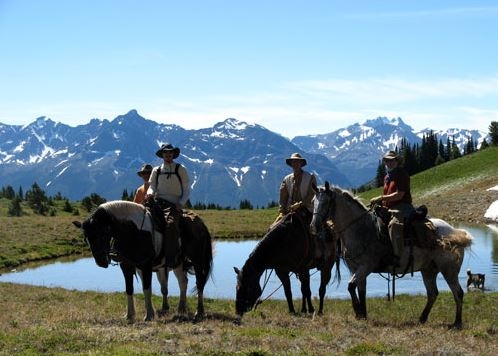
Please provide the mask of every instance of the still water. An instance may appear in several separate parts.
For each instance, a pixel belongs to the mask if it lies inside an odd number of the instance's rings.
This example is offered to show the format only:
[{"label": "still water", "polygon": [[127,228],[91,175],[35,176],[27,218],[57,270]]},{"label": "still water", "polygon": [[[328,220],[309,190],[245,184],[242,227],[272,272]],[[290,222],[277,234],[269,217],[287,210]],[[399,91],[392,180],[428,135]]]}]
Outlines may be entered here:
[{"label": "still water", "polygon": [[[50,287],[60,287],[71,290],[90,290],[102,292],[124,292],[124,281],[119,266],[111,266],[106,269],[98,267],[92,258],[85,258],[74,261],[58,261],[45,265],[33,268],[28,268],[0,275],[0,282],[9,282]],[[465,258],[460,273],[460,284],[465,290],[467,278],[466,272],[469,268],[473,273],[486,273],[486,290],[493,291],[498,290],[498,228],[494,225],[467,226],[462,224],[454,226],[466,229],[475,237],[471,250],[466,250]],[[213,276],[205,287],[205,297],[212,298],[234,299],[236,278],[233,266],[241,267],[258,242],[252,241],[233,242],[219,241],[214,243],[215,250]],[[416,272],[413,277],[409,275],[396,281],[396,294],[425,294],[425,290],[420,273]],[[350,275],[349,270],[341,263],[342,283],[329,284],[326,295],[329,298],[348,298],[347,285]],[[367,283],[367,296],[385,296],[388,291],[387,280],[378,274],[370,274]],[[275,299],[286,299],[277,277],[272,273],[270,280],[263,293],[263,298],[277,290],[271,297]],[[312,289],[313,297],[318,297],[318,291],[320,274],[312,269]],[[179,296],[178,284],[172,273],[170,273],[170,295]],[[291,279],[294,299],[300,298],[300,285],[294,274]],[[438,287],[440,291],[450,290],[443,278],[439,273],[438,278]],[[154,294],[160,294],[160,286],[154,277],[153,288]],[[195,284],[194,277],[189,277],[189,295]],[[141,293],[141,282],[136,279],[135,286],[136,293]]]}]

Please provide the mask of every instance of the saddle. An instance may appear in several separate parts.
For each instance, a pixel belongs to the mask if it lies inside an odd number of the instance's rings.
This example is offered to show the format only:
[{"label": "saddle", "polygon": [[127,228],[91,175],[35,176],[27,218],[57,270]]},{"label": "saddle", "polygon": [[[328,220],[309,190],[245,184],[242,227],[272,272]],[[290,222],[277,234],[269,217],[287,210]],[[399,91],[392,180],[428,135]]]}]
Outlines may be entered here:
[{"label": "saddle", "polygon": [[[405,246],[416,246],[420,248],[430,249],[435,248],[438,244],[438,240],[437,229],[431,221],[427,218],[428,210],[425,205],[421,205],[413,210],[409,217],[404,220],[404,242]],[[379,237],[389,241],[389,237],[388,226],[391,219],[392,215],[386,207],[380,206],[374,206],[374,214],[376,218],[376,224]]]}]

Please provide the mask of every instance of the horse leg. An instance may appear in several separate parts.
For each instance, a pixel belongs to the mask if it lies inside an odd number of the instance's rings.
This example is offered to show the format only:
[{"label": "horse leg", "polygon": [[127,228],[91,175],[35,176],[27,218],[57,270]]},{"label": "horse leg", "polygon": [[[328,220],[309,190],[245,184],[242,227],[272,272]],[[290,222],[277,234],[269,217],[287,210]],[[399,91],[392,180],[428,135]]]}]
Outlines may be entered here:
[{"label": "horse leg", "polygon": [[203,319],[205,315],[204,305],[203,300],[204,287],[207,282],[208,276],[205,272],[201,267],[194,268],[196,276],[196,281],[197,303],[197,307],[196,312],[194,316],[194,321],[199,321]]},{"label": "horse leg", "polygon": [[365,278],[358,280],[357,284],[359,301],[359,313],[358,318],[363,319],[367,319],[366,295],[366,278]]},{"label": "horse leg", "polygon": [[425,323],[427,320],[433,305],[438,297],[439,292],[437,287],[437,283],[436,278],[438,272],[433,265],[427,269],[421,270],[422,275],[427,294],[427,299],[426,304],[419,318],[419,323]]},{"label": "horse leg", "polygon": [[307,313],[307,309],[311,315],[312,314],[314,313],[314,308],[312,304],[311,298],[310,279],[309,270],[305,270],[307,271],[300,272],[299,275],[300,280],[301,284],[302,302],[302,306],[301,311],[303,313]]},{"label": "horse leg", "polygon": [[451,327],[457,329],[462,329],[462,309],[464,292],[459,282],[458,277],[458,270],[455,266],[451,266],[451,270],[442,269],[443,276],[448,284],[452,292],[455,301],[456,307],[455,321]]},{"label": "horse leg", "polygon": [[[357,277],[357,273],[355,272],[350,280],[348,284],[348,290],[350,294],[353,308],[354,311],[357,319],[366,319],[366,278],[360,279]],[[358,294],[356,292],[358,289]]]},{"label": "horse leg", "polygon": [[[318,314],[323,316],[323,312],[324,300],[326,292],[326,288],[329,282],[330,282],[331,276],[332,267],[329,268],[322,265],[320,277],[321,276],[320,280],[319,293],[319,309]],[[331,262],[328,266],[332,266]]]},{"label": "horse leg", "polygon": [[144,321],[150,321],[154,319],[155,314],[152,302],[152,266],[148,265],[139,270],[142,279],[144,299],[145,306],[146,312],[146,316],[144,317]]},{"label": "horse leg", "polygon": [[134,300],[133,293],[134,295],[133,277],[136,271],[135,267],[129,264],[124,263],[120,263],[120,267],[122,271],[125,281],[125,287],[127,298],[127,311],[126,318],[129,323],[134,323],[136,313],[135,310]]},{"label": "horse leg", "polygon": [[179,318],[184,319],[188,318],[187,301],[187,289],[188,283],[187,272],[183,271],[183,266],[181,263],[180,266],[176,267],[173,271],[177,280],[179,285],[180,295],[178,307],[177,312]]},{"label": "horse leg", "polygon": [[156,273],[156,276],[161,288],[162,300],[162,306],[160,310],[158,312],[159,315],[164,315],[168,313],[170,308],[168,301],[168,284],[169,270],[166,268],[159,268]]},{"label": "horse leg", "polygon": [[289,275],[287,271],[283,272],[285,271],[275,269],[275,271],[277,275],[281,282],[284,289],[284,293],[288,304],[289,313],[295,314],[295,311],[293,303],[292,296],[291,285]]},{"label": "horse leg", "polygon": [[350,294],[352,305],[354,311],[356,316],[358,316],[359,308],[359,302],[356,291],[356,283],[354,279],[354,274],[353,276],[348,283],[348,291]]}]

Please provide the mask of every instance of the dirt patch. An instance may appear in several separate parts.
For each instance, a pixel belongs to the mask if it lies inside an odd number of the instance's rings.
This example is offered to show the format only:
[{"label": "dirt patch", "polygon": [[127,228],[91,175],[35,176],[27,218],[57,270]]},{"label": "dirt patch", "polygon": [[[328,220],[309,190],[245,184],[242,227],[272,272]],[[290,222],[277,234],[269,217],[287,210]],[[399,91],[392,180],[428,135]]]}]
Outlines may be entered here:
[{"label": "dirt patch", "polygon": [[449,222],[462,222],[476,224],[489,223],[488,219],[484,219],[484,214],[491,204],[498,199],[498,190],[486,190],[497,185],[496,179],[494,182],[484,181],[486,182],[480,182],[478,186],[474,186],[464,185],[460,187],[454,188],[449,192],[444,192],[432,194],[428,197],[425,197],[419,201],[414,196],[414,205],[424,204],[428,207],[430,216],[440,218]]}]

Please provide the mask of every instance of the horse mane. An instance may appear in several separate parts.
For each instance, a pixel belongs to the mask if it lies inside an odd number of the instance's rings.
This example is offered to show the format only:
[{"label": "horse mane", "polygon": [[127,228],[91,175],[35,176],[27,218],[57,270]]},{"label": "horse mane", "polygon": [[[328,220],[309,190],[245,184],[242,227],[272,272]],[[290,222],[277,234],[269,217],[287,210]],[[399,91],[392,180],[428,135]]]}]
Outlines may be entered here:
[{"label": "horse mane", "polygon": [[349,191],[336,186],[330,188],[338,192],[349,201],[356,205],[363,210],[368,210],[368,209],[353,193]]},{"label": "horse mane", "polygon": [[124,200],[115,200],[111,201],[101,204],[99,207],[103,209],[107,212],[117,217],[122,216],[130,215],[137,212],[142,213],[144,209],[143,205],[128,201]]}]

